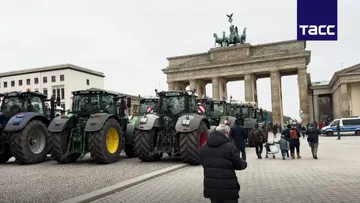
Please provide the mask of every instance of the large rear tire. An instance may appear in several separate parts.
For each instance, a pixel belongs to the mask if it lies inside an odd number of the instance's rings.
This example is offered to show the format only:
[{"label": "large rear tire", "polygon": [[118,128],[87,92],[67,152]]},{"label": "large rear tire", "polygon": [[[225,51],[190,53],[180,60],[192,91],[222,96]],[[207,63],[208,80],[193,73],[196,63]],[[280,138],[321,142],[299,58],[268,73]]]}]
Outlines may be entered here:
[{"label": "large rear tire", "polygon": [[156,144],[156,129],[153,129],[148,131],[138,130],[135,131],[135,137],[134,141],[135,145],[135,152],[139,159],[144,162],[152,162],[161,160],[163,153],[155,153],[154,151],[154,147]]},{"label": "large rear tire", "polygon": [[121,144],[123,133],[117,120],[110,118],[104,124],[100,131],[94,132],[89,132],[89,147],[91,156],[97,163],[102,164],[107,164],[117,162],[120,158],[120,153],[122,149]]},{"label": "large rear tire", "polygon": [[50,149],[52,144],[52,139],[51,139],[47,128],[45,124],[38,120],[32,120],[21,130],[17,132],[11,133],[10,138],[10,145],[13,156],[15,157],[18,163],[23,164],[32,164],[39,163],[45,161],[45,160]]},{"label": "large rear tire", "polygon": [[208,137],[208,130],[207,125],[203,122],[201,122],[197,130],[187,133],[181,133],[180,136],[180,152],[183,162],[188,163],[191,165],[199,165],[200,163],[199,155],[201,147],[204,145]]},{"label": "large rear tire", "polygon": [[53,138],[53,146],[52,150],[51,155],[54,159],[56,161],[59,163],[69,163],[77,161],[77,160],[81,155],[81,153],[75,153],[66,155],[69,144],[71,144],[70,139],[70,135],[71,131],[68,129],[67,129],[62,132],[58,133],[50,133],[50,137],[51,135]]}]

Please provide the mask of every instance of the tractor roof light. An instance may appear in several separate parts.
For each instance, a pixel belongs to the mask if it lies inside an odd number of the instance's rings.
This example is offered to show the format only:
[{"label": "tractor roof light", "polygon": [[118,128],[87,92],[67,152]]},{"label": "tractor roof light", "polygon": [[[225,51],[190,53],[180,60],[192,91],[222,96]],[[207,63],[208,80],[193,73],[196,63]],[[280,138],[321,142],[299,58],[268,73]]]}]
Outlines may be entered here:
[{"label": "tractor roof light", "polygon": [[26,92],[30,92],[30,88],[28,88],[27,87]]}]

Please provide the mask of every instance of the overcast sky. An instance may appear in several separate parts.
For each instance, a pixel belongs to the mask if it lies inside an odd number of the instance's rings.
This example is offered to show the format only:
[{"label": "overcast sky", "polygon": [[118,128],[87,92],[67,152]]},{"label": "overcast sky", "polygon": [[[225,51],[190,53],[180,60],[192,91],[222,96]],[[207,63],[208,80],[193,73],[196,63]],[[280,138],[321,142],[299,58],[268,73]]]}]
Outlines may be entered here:
[{"label": "overcast sky", "polygon": [[[179,1],[171,0],[136,0],[130,1],[108,0],[0,0],[0,72],[10,71],[59,64],[70,63],[106,73],[105,88],[126,93],[148,95],[152,94],[155,88],[167,89],[166,76],[160,71],[167,66],[166,57],[207,51],[213,47],[213,32],[220,33],[224,30],[228,31],[228,24],[226,14],[234,13],[234,23],[241,29],[247,26],[247,41],[252,44],[257,44],[296,39],[296,0],[248,0],[244,1],[232,0],[213,1],[207,0],[183,0]],[[308,68],[313,81],[330,80],[333,73],[341,68],[341,63],[346,67],[360,62],[360,29],[357,25],[360,18],[360,1],[354,0],[339,0],[338,17],[338,42],[307,42],[307,49],[312,51],[311,61]],[[283,77],[283,98],[284,114],[293,117],[298,117],[299,106],[296,76]],[[258,80],[259,105],[267,109],[271,109],[270,79]],[[244,89],[243,82],[231,82],[228,86],[228,94],[237,99],[244,100]],[[207,93],[211,97],[211,85],[207,85]]]}]

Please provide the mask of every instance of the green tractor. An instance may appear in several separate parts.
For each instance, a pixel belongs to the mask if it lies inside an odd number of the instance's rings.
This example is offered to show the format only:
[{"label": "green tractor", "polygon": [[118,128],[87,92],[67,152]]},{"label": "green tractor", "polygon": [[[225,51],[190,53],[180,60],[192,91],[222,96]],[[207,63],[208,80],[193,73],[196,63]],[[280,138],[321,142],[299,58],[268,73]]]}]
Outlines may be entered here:
[{"label": "green tractor", "polygon": [[[125,143],[125,139],[131,139],[131,145],[133,137],[127,138],[125,136],[126,128],[128,123],[128,119],[125,114],[126,107],[131,107],[131,98],[127,98],[127,102],[123,99],[126,97],[120,97],[116,94],[105,90],[81,90],[72,92],[73,96],[72,110],[68,114],[57,117],[50,123],[48,129],[53,137],[53,144],[52,157],[59,163],[65,163],[74,162],[82,159],[89,151],[91,156],[97,163],[104,164],[112,163],[119,160],[121,151],[124,149],[127,156],[132,157],[134,153],[132,145],[126,149]],[[121,100],[119,108],[116,106],[119,99]]]},{"label": "green tractor", "polygon": [[197,96],[194,91],[165,91],[159,92],[155,90],[156,93],[159,98],[159,103],[158,110],[155,112],[146,114],[138,119],[135,125],[136,128],[134,141],[136,153],[140,160],[145,161],[158,161],[162,158],[164,153],[166,153],[171,157],[180,157],[183,162],[195,165],[200,164],[199,157],[199,151],[206,141],[208,136],[209,122],[205,115],[199,114]]},{"label": "green tractor", "polygon": [[225,117],[230,115],[231,107],[231,103],[228,102],[224,100],[217,100],[205,99],[201,99],[199,105],[203,105],[201,106],[205,107],[205,114],[210,124],[209,134],[214,131],[216,127],[220,124],[221,118],[225,116]]},{"label": "green tractor", "polygon": [[[47,129],[50,122],[55,116],[55,107],[60,105],[60,99],[55,100],[54,94],[49,100],[46,95],[38,92],[32,92],[28,88],[26,92],[11,92],[0,95],[2,99],[0,117],[0,163],[6,163],[11,157],[15,157],[16,161],[21,164],[33,164],[42,162],[46,160],[47,156],[51,149],[52,145],[52,138]],[[45,105],[47,101],[50,101],[50,106],[48,109]]]}]

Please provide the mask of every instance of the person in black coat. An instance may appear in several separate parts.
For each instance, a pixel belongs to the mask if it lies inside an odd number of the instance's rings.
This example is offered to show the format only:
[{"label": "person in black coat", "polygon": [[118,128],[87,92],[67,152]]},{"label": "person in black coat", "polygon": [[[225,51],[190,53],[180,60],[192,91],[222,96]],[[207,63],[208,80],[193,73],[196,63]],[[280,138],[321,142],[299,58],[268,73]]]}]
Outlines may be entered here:
[{"label": "person in black coat", "polygon": [[230,134],[234,141],[234,143],[237,148],[241,153],[241,158],[246,161],[246,155],[245,146],[247,138],[247,133],[245,129],[241,126],[241,124],[240,120],[236,120],[235,123],[234,127],[231,130]]},{"label": "person in black coat", "polygon": [[240,154],[239,151],[234,144],[230,142],[229,138],[230,134],[230,127],[224,124],[220,124],[211,134],[200,151],[200,161],[204,169],[204,198],[210,198],[211,203],[222,203],[220,202],[233,203],[238,202],[240,186],[238,182],[235,170],[244,170],[247,166],[247,162],[240,158]]}]

